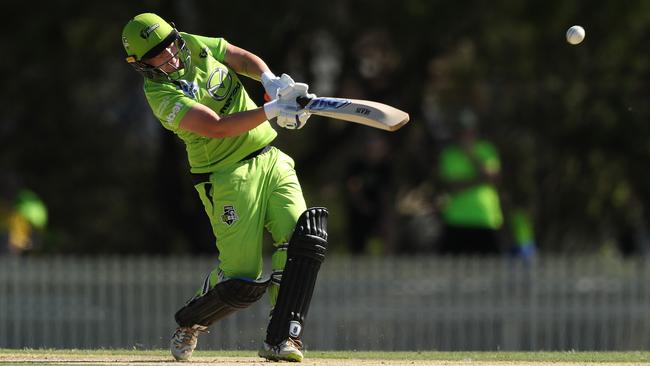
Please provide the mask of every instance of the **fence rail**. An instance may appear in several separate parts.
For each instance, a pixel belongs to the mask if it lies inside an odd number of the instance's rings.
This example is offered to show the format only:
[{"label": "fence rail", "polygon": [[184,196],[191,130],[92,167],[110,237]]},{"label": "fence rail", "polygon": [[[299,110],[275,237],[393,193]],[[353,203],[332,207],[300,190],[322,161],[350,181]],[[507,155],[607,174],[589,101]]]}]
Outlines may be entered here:
[{"label": "fence rail", "polygon": [[[305,329],[304,341],[310,349],[408,350],[645,350],[650,342],[650,259],[626,261],[598,258],[541,258],[529,265],[504,259],[417,257],[365,258],[332,256],[326,260],[321,272]],[[32,258],[0,257],[0,348],[164,348],[175,325],[172,315],[200,285],[204,276],[217,263],[215,258],[119,257],[80,258],[75,257]],[[264,336],[269,307],[266,299],[212,326],[211,333],[200,337],[200,349],[256,349]]]}]

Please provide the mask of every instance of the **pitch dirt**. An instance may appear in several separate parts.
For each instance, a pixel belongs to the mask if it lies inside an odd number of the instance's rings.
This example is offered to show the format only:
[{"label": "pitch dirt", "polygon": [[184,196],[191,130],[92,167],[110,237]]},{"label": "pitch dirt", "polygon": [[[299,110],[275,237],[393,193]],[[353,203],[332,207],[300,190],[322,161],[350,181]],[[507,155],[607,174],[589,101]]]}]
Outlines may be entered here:
[{"label": "pitch dirt", "polygon": [[[153,365],[196,366],[200,365],[221,366],[259,365],[264,366],[287,364],[268,362],[255,357],[194,357],[191,362],[178,363],[173,361],[170,357],[141,355],[89,355],[67,354],[41,354],[5,353],[0,355],[0,364],[7,363],[35,364],[84,365],[90,364],[105,365]],[[563,366],[625,366],[640,365],[644,363],[597,363],[575,362],[492,362],[467,360],[459,361],[423,360],[388,360],[366,359],[313,359],[307,358],[299,365],[320,366],[350,366],[354,365],[369,366],[373,365],[386,366],[404,366],[408,365],[421,366],[426,365],[449,366],[540,366],[544,365]]]}]

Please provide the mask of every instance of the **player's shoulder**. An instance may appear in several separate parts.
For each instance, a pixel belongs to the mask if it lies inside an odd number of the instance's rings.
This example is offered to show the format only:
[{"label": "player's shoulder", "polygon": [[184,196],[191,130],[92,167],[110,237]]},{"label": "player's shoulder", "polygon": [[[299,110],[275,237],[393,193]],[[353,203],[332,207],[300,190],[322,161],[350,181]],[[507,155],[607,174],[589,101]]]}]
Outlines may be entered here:
[{"label": "player's shoulder", "polygon": [[189,49],[192,55],[195,55],[196,52],[201,52],[198,50],[200,50],[206,46],[200,39],[197,35],[192,34],[183,32],[179,32],[186,45]]},{"label": "player's shoulder", "polygon": [[218,60],[222,59],[228,44],[228,43],[224,38],[218,37],[212,37],[180,32],[181,35],[185,41],[193,57],[197,56],[204,58],[210,55],[214,56]]},{"label": "player's shoulder", "polygon": [[143,88],[145,92],[161,91],[168,90],[175,90],[177,89],[172,83],[168,82],[162,82],[154,81],[149,79],[145,79],[143,84]]},{"label": "player's shoulder", "polygon": [[189,45],[191,46],[192,45],[201,43],[200,39],[200,36],[193,34],[181,31],[179,33],[184,41]]},{"label": "player's shoulder", "polygon": [[206,47],[211,48],[218,47],[222,45],[227,45],[227,41],[221,37],[216,37],[206,36],[188,33],[180,32],[182,37],[191,51],[200,50]]},{"label": "player's shoulder", "polygon": [[175,94],[180,93],[177,87],[171,83],[167,82],[158,82],[150,80],[145,80],[143,86],[143,90],[146,98],[151,102],[156,100],[165,95],[169,95],[170,93]]}]

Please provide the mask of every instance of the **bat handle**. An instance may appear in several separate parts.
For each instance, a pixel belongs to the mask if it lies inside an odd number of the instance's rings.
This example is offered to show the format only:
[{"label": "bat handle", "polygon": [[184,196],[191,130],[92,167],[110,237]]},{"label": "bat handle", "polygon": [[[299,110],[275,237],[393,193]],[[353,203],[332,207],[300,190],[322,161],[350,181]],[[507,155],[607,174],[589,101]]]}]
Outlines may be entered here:
[{"label": "bat handle", "polygon": [[312,99],[308,97],[304,96],[300,96],[296,98],[296,101],[301,108],[305,108],[309,103]]}]

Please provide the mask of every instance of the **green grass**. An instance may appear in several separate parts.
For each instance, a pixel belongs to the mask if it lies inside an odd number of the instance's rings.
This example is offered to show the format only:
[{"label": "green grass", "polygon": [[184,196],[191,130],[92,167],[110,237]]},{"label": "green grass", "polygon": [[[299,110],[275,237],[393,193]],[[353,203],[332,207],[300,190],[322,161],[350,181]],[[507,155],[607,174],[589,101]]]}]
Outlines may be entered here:
[{"label": "green grass", "polygon": [[[416,352],[381,352],[359,351],[326,351],[308,350],[306,356],[313,359],[319,358],[328,359],[413,360],[462,361],[509,361],[532,362],[626,362],[633,363],[650,362],[650,352],[641,351],[623,352],[577,352],[573,351],[567,352],[434,352],[430,351]],[[135,350],[113,349],[85,350],[19,349],[0,349],[0,354],[13,353],[35,354],[84,355],[125,355],[158,356],[164,357],[169,355],[168,350]],[[201,357],[256,357],[256,351],[249,350],[245,351],[196,351],[193,355]]]}]

